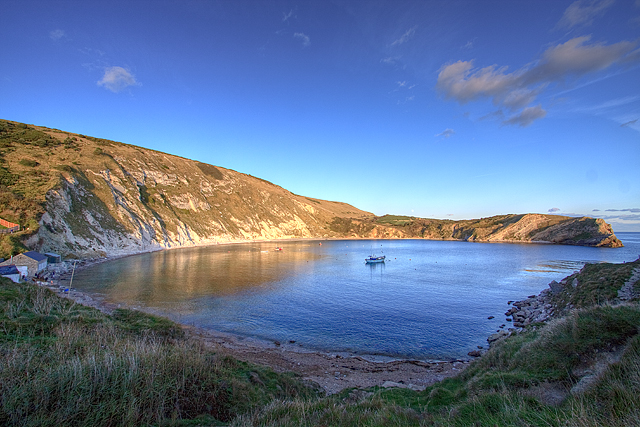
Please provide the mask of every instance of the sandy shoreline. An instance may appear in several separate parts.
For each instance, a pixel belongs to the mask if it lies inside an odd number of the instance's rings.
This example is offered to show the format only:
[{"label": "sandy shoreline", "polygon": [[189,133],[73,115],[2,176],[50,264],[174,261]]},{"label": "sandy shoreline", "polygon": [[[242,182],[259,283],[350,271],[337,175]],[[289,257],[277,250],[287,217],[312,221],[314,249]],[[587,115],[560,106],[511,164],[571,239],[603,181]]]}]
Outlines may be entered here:
[{"label": "sandy shoreline", "polygon": [[[240,336],[183,324],[184,331],[190,338],[198,340],[215,352],[233,357],[239,360],[267,366],[279,372],[295,372],[305,380],[315,382],[329,394],[336,393],[346,388],[363,388],[375,386],[410,388],[416,390],[421,390],[434,383],[458,374],[467,366],[468,361],[427,361],[395,359],[335,352],[324,352],[305,349],[294,343],[278,343]],[[124,305],[110,303],[102,300],[97,296],[68,287],[75,266],[75,272],[100,263],[147,252],[141,252],[94,259],[72,260],[51,266],[50,270],[46,272],[46,279],[38,282],[41,286],[47,287],[61,296],[70,299],[79,304],[93,307],[108,314],[117,308],[125,308]],[[265,243],[265,241],[246,241],[245,243]]]}]

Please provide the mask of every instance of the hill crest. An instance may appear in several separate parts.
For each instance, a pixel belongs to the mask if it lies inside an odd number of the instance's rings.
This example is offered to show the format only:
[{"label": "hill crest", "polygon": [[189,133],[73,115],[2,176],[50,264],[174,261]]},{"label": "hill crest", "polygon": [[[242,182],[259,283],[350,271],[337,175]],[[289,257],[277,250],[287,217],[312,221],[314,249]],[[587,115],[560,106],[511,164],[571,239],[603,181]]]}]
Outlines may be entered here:
[{"label": "hill crest", "polygon": [[497,242],[502,241],[530,242],[534,241],[595,246],[621,246],[608,224],[594,218],[574,218],[535,214],[505,215],[477,220],[455,221],[402,217],[407,219],[400,222],[388,221],[389,217],[379,217],[348,204],[296,195],[273,183],[239,172],[136,146],[48,128],[0,120],[0,217],[20,224],[27,230],[2,237],[0,256],[26,248],[59,253],[66,256],[89,257],[125,254],[167,248],[257,240],[303,238],[417,238]]}]

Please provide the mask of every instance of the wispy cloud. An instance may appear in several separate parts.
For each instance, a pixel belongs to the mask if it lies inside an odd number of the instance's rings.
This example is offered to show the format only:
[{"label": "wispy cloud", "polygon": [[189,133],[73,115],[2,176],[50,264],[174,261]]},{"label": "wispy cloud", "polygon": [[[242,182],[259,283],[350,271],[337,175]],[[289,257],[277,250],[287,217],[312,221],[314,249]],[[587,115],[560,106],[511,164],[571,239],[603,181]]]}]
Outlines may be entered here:
[{"label": "wispy cloud", "polygon": [[308,47],[311,44],[309,36],[305,35],[305,34],[300,32],[296,32],[293,36],[301,40],[304,47]]},{"label": "wispy cloud", "polygon": [[625,127],[630,126],[638,122],[638,119],[634,119],[626,122],[620,125],[620,127]]},{"label": "wispy cloud", "polygon": [[416,25],[408,30],[399,38],[391,43],[390,46],[395,46],[400,45],[405,43],[414,37],[417,27]]},{"label": "wispy cloud", "polygon": [[560,209],[555,207],[548,210],[549,213],[554,213],[560,211]]},{"label": "wispy cloud", "polygon": [[581,107],[575,109],[575,111],[587,112],[597,114],[605,113],[617,108],[618,107],[625,106],[631,103],[635,102],[640,101],[640,96],[625,96],[627,97],[618,98],[606,101],[596,105]]},{"label": "wispy cloud", "polygon": [[443,137],[448,139],[449,138],[456,133],[455,132],[453,129],[447,128],[442,132],[440,133],[435,135],[435,137]]},{"label": "wispy cloud", "polygon": [[493,104],[519,113],[502,123],[526,126],[536,120],[545,116],[546,112],[540,105],[530,106],[541,92],[548,90],[551,84],[565,81],[571,77],[578,77],[608,68],[615,64],[635,60],[635,48],[639,42],[624,41],[608,45],[601,43],[589,43],[590,36],[575,37],[564,43],[548,48],[538,60],[529,65],[510,73],[508,67],[493,65],[479,69],[474,67],[474,61],[460,61],[443,66],[439,72],[436,87],[446,98],[455,100],[461,104],[485,98],[491,99]]},{"label": "wispy cloud", "polygon": [[609,7],[613,5],[614,0],[577,0],[570,5],[565,11],[561,19],[558,24],[558,27],[563,28],[572,28],[578,26],[587,26],[591,25],[597,16],[605,12]]},{"label": "wispy cloud", "polygon": [[640,213],[640,208],[628,208],[626,209],[607,209],[604,211],[609,212],[623,212]]},{"label": "wispy cloud", "polygon": [[521,127],[526,127],[532,124],[537,119],[543,118],[547,115],[547,111],[543,109],[540,105],[532,107],[526,107],[520,112],[503,121],[503,124],[508,125],[517,125]]},{"label": "wispy cloud", "polygon": [[105,72],[101,80],[98,81],[97,84],[115,93],[121,92],[123,90],[127,87],[141,85],[136,80],[133,74],[125,68],[117,66],[113,66],[105,69]]},{"label": "wispy cloud", "polygon": [[397,105],[403,105],[414,100],[415,99],[415,95],[410,96],[406,97],[403,100],[399,100],[397,101]]},{"label": "wispy cloud", "polygon": [[293,10],[290,10],[290,12],[286,13],[283,12],[283,17],[282,22],[287,22],[294,14]]},{"label": "wispy cloud", "polygon": [[51,31],[50,30],[49,36],[52,40],[56,41],[61,39],[66,36],[64,30],[60,29],[56,29]]},{"label": "wispy cloud", "polygon": [[467,42],[465,45],[461,46],[461,49],[466,49],[468,50],[473,48],[476,38],[473,39],[468,41]]}]

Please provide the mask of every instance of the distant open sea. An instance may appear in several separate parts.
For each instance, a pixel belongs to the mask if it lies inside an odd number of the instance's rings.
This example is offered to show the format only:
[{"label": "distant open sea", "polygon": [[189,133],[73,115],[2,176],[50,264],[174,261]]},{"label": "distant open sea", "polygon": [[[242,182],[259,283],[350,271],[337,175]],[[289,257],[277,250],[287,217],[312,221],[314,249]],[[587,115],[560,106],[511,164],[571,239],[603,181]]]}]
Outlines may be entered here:
[{"label": "distant open sea", "polygon": [[[307,349],[425,360],[443,360],[463,358],[478,345],[487,347],[486,338],[505,322],[504,312],[508,309],[507,301],[522,299],[544,290],[550,281],[559,280],[579,269],[587,262],[629,262],[640,257],[640,233],[616,233],[626,247],[613,249],[543,244],[478,243],[419,240],[363,240],[272,242],[226,245],[170,250],[127,257],[94,266],[76,273],[73,284],[78,289],[95,294],[109,302],[121,303],[165,316],[179,322],[248,337],[294,344]],[[363,260],[372,253],[387,256],[387,263],[368,265]]]}]

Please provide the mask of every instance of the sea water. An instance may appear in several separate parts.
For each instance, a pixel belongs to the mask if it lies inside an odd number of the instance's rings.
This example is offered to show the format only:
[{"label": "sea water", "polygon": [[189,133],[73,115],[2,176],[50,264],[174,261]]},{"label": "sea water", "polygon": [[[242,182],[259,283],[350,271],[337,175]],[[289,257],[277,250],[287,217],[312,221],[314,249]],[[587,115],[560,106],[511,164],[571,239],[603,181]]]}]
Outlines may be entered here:
[{"label": "sea water", "polygon": [[[264,242],[179,249],[136,255],[97,265],[76,273],[73,287],[95,294],[107,301],[153,312],[183,323],[248,337],[294,344],[305,349],[428,360],[460,359],[478,346],[487,346],[486,338],[504,324],[508,301],[518,300],[540,292],[553,280],[558,281],[590,262],[630,262],[640,256],[640,233],[617,233],[626,247],[613,249],[543,244],[475,243],[452,241],[402,240],[361,240]],[[371,254],[387,256],[384,264],[365,264],[364,259]]]}]

